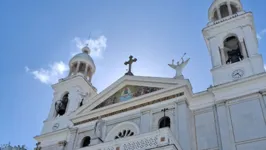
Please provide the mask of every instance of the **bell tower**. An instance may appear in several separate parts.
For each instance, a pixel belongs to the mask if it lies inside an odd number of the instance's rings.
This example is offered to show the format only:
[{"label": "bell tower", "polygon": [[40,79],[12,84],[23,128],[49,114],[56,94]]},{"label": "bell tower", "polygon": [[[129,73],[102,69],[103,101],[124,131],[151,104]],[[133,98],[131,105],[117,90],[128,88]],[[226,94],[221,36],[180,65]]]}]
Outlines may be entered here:
[{"label": "bell tower", "polygon": [[261,54],[258,53],[258,41],[256,36],[256,32],[252,13],[244,11],[240,0],[215,0],[210,7],[208,14],[209,22],[202,32],[204,37],[211,57],[212,65],[211,74],[212,72],[214,86],[240,79],[265,72],[264,66]]},{"label": "bell tower", "polygon": [[96,67],[93,60],[90,55],[90,50],[88,46],[84,46],[81,53],[77,54],[70,60],[69,65],[69,73],[67,77],[59,80],[56,84],[52,85],[53,91],[54,89],[53,101],[52,101],[49,114],[47,118],[44,122],[44,125],[42,130],[42,134],[50,133],[51,132],[55,132],[61,129],[65,129],[72,126],[70,119],[70,115],[79,108],[83,105],[89,102],[90,98],[97,94],[97,90],[91,83],[93,75],[96,71]]}]

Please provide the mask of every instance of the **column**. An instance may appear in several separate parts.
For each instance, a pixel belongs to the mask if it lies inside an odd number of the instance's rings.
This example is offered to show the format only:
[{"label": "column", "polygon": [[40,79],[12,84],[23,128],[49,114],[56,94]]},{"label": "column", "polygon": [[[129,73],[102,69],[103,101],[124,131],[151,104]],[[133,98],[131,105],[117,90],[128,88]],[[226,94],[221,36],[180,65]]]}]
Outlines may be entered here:
[{"label": "column", "polygon": [[233,142],[234,140],[232,136],[232,130],[231,132],[229,125],[232,124],[228,122],[230,122],[229,114],[228,116],[228,111],[227,107],[225,103],[219,103],[221,104],[216,104],[217,110],[217,115],[219,130],[220,134],[221,144],[222,150],[235,150],[235,147]]},{"label": "column", "polygon": [[231,2],[227,2],[227,5],[230,17],[232,14],[232,9],[230,3]]},{"label": "column", "polygon": [[151,118],[152,118],[150,114],[150,111],[143,111],[145,112],[141,112],[141,121],[140,130],[141,134],[150,132],[151,124]]},{"label": "column", "polygon": [[90,70],[89,78],[89,82],[93,81],[92,80],[92,72]]},{"label": "column", "polygon": [[71,76],[71,74],[73,70],[73,63],[72,65],[71,63],[69,72],[68,76]]},{"label": "column", "polygon": [[226,64],[225,55],[225,49],[223,48],[219,48],[220,53],[221,55],[221,59],[222,65],[225,65]]},{"label": "column", "polygon": [[220,8],[216,7],[217,12],[219,20],[220,19],[223,17],[221,17]]},{"label": "column", "polygon": [[86,64],[84,75],[85,75],[85,78],[87,78],[88,74],[88,64]]},{"label": "column", "polygon": [[80,62],[77,62],[77,67],[75,73],[76,75],[78,73],[80,65]]},{"label": "column", "polygon": [[246,48],[244,41],[244,40],[245,39],[241,40],[240,45],[242,53],[244,57],[245,58],[243,59],[248,58],[248,56]]}]

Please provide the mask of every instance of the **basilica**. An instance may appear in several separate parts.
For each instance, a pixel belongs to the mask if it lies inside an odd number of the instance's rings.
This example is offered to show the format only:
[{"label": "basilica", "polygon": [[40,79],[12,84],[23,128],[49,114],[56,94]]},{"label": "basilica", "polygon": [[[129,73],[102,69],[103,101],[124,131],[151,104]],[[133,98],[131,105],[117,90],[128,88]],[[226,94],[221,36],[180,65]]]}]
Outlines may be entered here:
[{"label": "basilica", "polygon": [[193,94],[191,82],[182,75],[182,71],[191,60],[182,58],[177,62],[173,61],[169,66],[177,74],[172,78],[135,76],[131,70],[131,65],[138,60],[131,55],[125,63],[129,68],[126,74],[101,92],[97,94],[97,89],[93,86],[92,79],[97,67],[90,55],[90,48],[86,45],[80,54],[75,55],[69,62],[69,75],[51,86],[54,91],[49,113],[43,124],[41,133],[34,137],[37,142],[35,150],[266,150],[266,75],[262,55],[258,53],[258,42],[254,22],[253,14],[244,10],[240,0],[214,0],[208,11],[209,21],[202,31],[209,53],[212,65],[211,73],[213,80],[213,85],[204,91]]}]

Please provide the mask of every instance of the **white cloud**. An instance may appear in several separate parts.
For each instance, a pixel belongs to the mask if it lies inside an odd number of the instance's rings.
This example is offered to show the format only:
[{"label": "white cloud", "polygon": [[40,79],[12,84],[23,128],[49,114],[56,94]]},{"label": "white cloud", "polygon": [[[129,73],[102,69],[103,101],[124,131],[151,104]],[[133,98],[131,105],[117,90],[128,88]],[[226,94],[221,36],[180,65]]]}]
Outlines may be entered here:
[{"label": "white cloud", "polygon": [[258,33],[257,32],[257,37],[260,41],[266,34],[266,29],[264,29]]},{"label": "white cloud", "polygon": [[31,74],[35,77],[33,78],[37,79],[43,83],[48,84],[53,84],[57,82],[58,80],[58,79],[62,78],[66,76],[66,72],[68,71],[68,66],[64,63],[61,61],[59,62],[54,62],[53,64],[49,65],[48,69],[44,69],[42,68],[35,70],[31,70],[26,66],[25,68],[26,72],[32,73]]},{"label": "white cloud", "polygon": [[[57,61],[48,66],[47,69],[41,68],[34,70],[31,69],[27,66],[25,66],[25,72],[32,74],[34,77],[36,79],[45,84],[53,84],[59,81],[58,80],[58,79],[66,77],[66,76],[69,69],[68,64],[61,61]],[[95,39],[84,40],[78,37],[75,37],[73,41],[74,41],[77,48],[74,52],[70,52],[70,57],[74,57],[72,56],[78,53],[81,53],[81,50],[87,43],[91,50],[91,54],[90,55],[95,58],[95,57],[99,57],[102,58],[102,55],[105,50],[107,46],[106,44],[107,40],[107,38],[103,35]]]},{"label": "white cloud", "polygon": [[31,70],[27,67],[29,66],[25,66],[25,71],[28,72]]},{"label": "white cloud", "polygon": [[80,49],[82,49],[87,43],[88,45],[91,50],[91,54],[89,54],[93,57],[102,57],[102,55],[105,50],[107,46],[106,41],[107,43],[107,39],[106,37],[102,35],[103,36],[101,36],[96,39],[89,39],[85,40],[78,37],[76,37],[75,36],[74,41],[76,44],[77,49],[78,47],[78,51],[76,51],[71,54],[72,56],[78,53],[80,53]]}]

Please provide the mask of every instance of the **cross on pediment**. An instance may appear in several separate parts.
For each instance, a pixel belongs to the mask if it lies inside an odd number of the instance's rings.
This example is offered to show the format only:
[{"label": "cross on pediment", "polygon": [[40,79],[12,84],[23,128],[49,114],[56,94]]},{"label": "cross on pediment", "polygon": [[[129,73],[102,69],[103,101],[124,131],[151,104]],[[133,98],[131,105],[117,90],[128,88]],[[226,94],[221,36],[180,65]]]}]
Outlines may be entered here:
[{"label": "cross on pediment", "polygon": [[133,58],[132,54],[129,58],[129,61],[127,61],[123,64],[128,65],[129,65],[129,67],[128,72],[124,75],[128,75],[133,76],[133,73],[131,72],[132,64],[138,60],[135,58],[133,60]]}]

